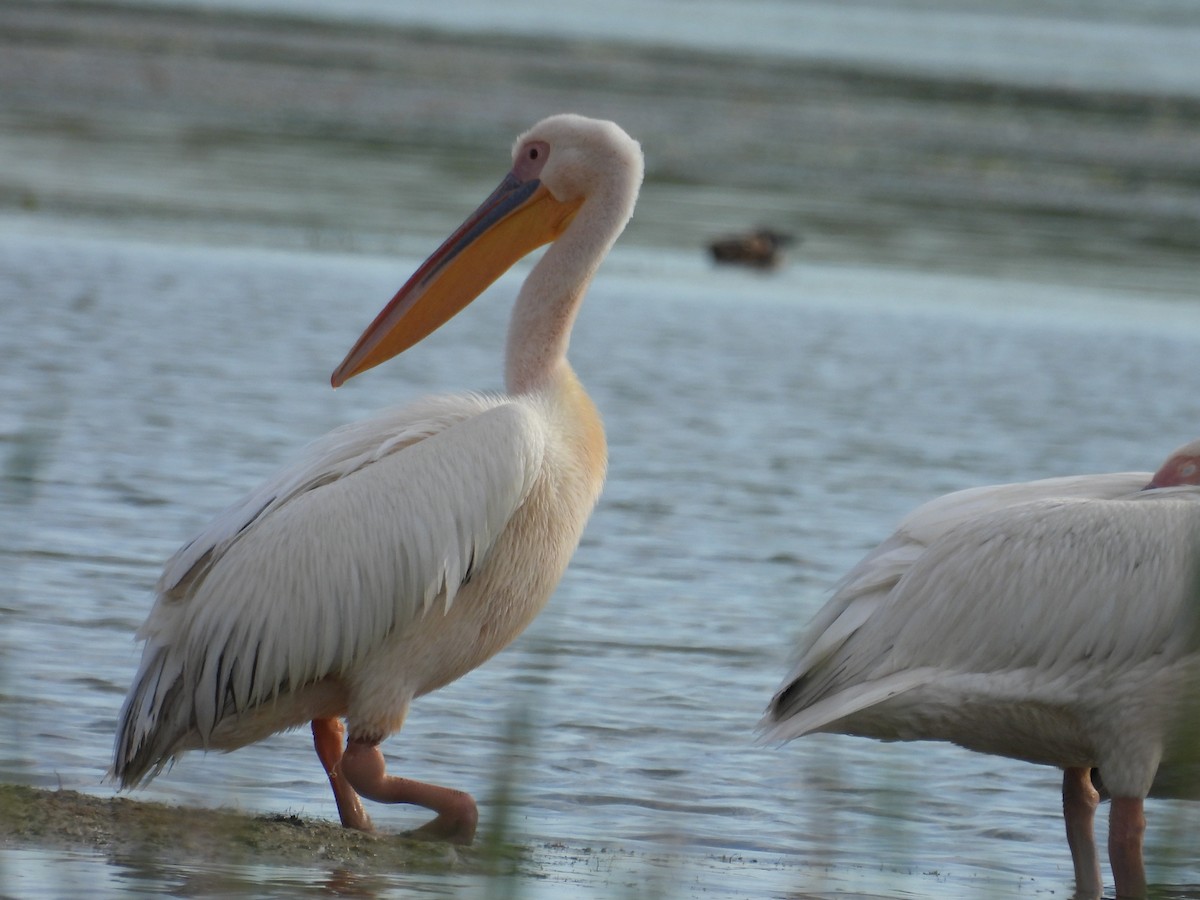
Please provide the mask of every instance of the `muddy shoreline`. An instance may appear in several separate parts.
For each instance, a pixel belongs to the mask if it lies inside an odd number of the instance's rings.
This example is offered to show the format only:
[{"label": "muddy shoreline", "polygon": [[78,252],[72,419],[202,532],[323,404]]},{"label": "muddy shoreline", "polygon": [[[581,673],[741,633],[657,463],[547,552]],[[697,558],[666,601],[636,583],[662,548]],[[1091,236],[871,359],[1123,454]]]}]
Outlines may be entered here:
[{"label": "muddy shoreline", "polygon": [[[12,784],[0,784],[0,847],[84,850],[127,859],[145,858],[157,865],[221,861],[225,865],[267,865],[335,868],[354,873],[403,871],[485,873],[497,867],[497,855],[479,847],[465,848],[410,839],[402,835],[371,835],[344,829],[339,824],[293,815],[264,815],[225,809],[186,808],[122,797],[100,798],[70,790],[47,790]],[[513,856],[505,851],[501,864],[512,868]]]}]

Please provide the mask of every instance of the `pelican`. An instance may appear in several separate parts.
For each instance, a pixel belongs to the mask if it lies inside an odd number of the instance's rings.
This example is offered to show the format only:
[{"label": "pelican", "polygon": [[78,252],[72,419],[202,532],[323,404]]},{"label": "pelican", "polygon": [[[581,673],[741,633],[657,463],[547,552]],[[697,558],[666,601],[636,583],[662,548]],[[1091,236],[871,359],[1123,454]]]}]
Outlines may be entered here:
[{"label": "pelican", "polygon": [[412,346],[471,302],[516,261],[540,245],[552,244],[530,272],[517,297],[506,342],[506,393],[432,397],[338,429],[312,443],[298,460],[219,515],[166,563],[153,607],[137,636],[145,642],[141,663],[120,715],[111,774],[122,788],[144,783],[189,749],[230,751],[310,721],[316,750],[328,776],[343,826],[372,830],[360,799],[419,805],[437,814],[417,835],[464,843],[472,841],[479,814],[468,793],[387,774],[379,743],[402,727],[411,702],[472,670],[511,642],[543,608],[569,562],[601,490],[607,468],[602,421],[565,357],[571,330],[586,288],[632,214],[644,171],[640,146],[614,123],[561,114],[541,121],[515,141],[511,171],[476,211],[429,257],[369,326],[331,377],[334,387]]},{"label": "pelican", "polygon": [[1200,440],[1176,450],[1158,470],[1060,478],[963,490],[928,502],[903,519],[895,533],[852,568],[806,630],[795,665],[771,701],[761,725],[768,740],[786,741],[813,732],[845,733],[885,740],[945,740],[976,751],[1063,768],[1063,808],[1078,897],[1099,898],[1103,882],[1092,828],[1099,797],[1091,778],[1094,768],[1112,798],[1108,850],[1118,897],[1142,896],[1146,889],[1142,851],[1145,796],[1200,798],[1200,486]]}]

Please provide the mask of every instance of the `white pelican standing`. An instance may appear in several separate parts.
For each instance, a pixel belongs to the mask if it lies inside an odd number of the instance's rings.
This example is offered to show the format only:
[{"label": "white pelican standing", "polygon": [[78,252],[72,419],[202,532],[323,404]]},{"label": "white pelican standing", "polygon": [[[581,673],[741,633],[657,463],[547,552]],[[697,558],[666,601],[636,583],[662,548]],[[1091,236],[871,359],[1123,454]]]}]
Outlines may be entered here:
[{"label": "white pelican standing", "polygon": [[1200,798],[1200,487],[1200,440],[1177,450],[1157,472],[1080,476],[968,489],[933,500],[905,517],[895,533],[850,570],[800,641],[798,660],[772,700],[762,724],[768,739],[787,740],[812,732],[844,733],[886,740],[946,740],[976,751],[1064,768],[1063,808],[1079,898],[1099,897],[1103,886],[1092,826],[1099,797],[1090,777],[1095,767],[1112,799],[1108,850],[1119,897],[1142,896],[1146,888],[1142,851],[1145,796]]},{"label": "white pelican standing", "polygon": [[554,242],[524,281],[512,314],[506,354],[506,394],[437,396],[336,430],[311,444],[302,458],[222,514],[167,562],[150,615],[138,633],[145,643],[141,664],[119,718],[112,774],[123,787],[143,783],[188,749],[234,749],[311,721],[315,744],[330,781],[344,826],[371,830],[358,795],[380,802],[417,804],[438,814],[418,832],[436,838],[469,843],[478,823],[475,802],[464,792],[387,775],[379,743],[402,726],[411,700],[452,682],[507,646],[542,609],[564,571],[603,486],[607,448],[600,418],[565,357],[571,328],[587,286],[632,214],[644,171],[640,146],[614,123],[561,114],[541,121],[515,142],[512,170],[498,188],[418,270],[368,328],[332,376],[334,386],[412,346],[459,312],[517,260],[541,245]]}]

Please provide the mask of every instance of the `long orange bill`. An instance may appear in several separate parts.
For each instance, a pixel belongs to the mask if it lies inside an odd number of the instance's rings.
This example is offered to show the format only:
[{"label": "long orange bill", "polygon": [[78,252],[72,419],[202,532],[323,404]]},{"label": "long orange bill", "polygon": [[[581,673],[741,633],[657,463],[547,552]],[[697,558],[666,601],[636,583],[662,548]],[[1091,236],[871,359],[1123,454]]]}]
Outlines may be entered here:
[{"label": "long orange bill", "polygon": [[511,172],[473,214],[423,263],[363,333],[330,379],[334,388],[341,386],[346,380],[389,359],[421,341],[473,301],[517,261],[536,248],[556,239],[565,229],[578,210],[581,201],[561,202],[537,179],[521,180]]}]

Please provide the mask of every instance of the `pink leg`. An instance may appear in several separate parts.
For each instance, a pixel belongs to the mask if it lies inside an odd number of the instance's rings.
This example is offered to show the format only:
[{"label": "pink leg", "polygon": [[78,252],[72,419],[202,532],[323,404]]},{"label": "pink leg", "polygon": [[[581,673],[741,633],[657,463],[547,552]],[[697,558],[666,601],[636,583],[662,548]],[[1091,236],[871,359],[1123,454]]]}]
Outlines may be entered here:
[{"label": "pink leg", "polygon": [[1146,824],[1143,798],[1113,797],[1110,814],[1109,853],[1118,898],[1145,898],[1147,887],[1143,859],[1143,841]]},{"label": "pink leg", "polygon": [[421,806],[437,813],[437,817],[413,833],[418,836],[464,844],[473,842],[478,819],[476,804],[470,796],[464,792],[386,774],[386,764],[377,743],[350,738],[341,762],[341,771],[356,791],[368,799],[384,803],[409,803]]},{"label": "pink leg", "polygon": [[344,728],[339,718],[327,718],[312,720],[312,732],[316,751],[325,769],[334,795],[342,825],[348,828],[369,832],[375,830],[362,805],[360,798],[342,774],[339,767],[343,756]]},{"label": "pink leg", "polygon": [[1064,819],[1068,844],[1071,852],[1075,876],[1075,900],[1098,900],[1102,894],[1102,883],[1099,858],[1095,842],[1093,829],[1094,815],[1099,803],[1099,795],[1091,781],[1089,768],[1065,768],[1062,791]]}]

